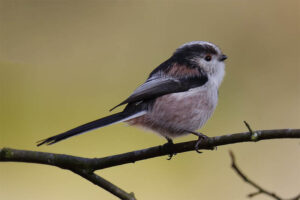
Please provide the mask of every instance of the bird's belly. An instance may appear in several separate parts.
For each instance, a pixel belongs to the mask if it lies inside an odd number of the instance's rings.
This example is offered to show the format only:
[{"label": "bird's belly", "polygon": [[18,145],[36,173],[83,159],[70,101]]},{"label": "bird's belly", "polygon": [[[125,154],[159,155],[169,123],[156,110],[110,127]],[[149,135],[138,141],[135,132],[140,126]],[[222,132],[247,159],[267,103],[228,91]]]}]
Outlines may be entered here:
[{"label": "bird's belly", "polygon": [[171,138],[183,135],[189,133],[186,131],[194,131],[202,127],[204,124],[212,114],[216,106],[218,96],[217,91],[207,90],[204,88],[199,89],[195,88],[186,92],[183,92],[165,95],[161,97],[157,98],[151,110],[147,114],[136,119],[131,124],[135,125],[139,125],[145,128],[150,129],[166,137],[170,137]]}]

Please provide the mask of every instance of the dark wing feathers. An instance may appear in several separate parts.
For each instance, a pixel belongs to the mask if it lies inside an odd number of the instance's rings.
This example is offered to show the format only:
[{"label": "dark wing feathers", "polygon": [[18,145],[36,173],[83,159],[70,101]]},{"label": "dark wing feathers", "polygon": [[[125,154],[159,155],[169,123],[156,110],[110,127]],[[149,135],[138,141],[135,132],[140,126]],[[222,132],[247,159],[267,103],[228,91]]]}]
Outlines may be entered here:
[{"label": "dark wing feathers", "polygon": [[199,87],[205,84],[208,80],[207,76],[201,75],[203,76],[198,76],[185,78],[181,78],[161,77],[152,77],[134,91],[132,95],[130,96],[125,100],[110,110],[111,111],[117,107],[125,104],[137,102],[156,98],[167,94],[187,91],[188,90],[192,88]]}]

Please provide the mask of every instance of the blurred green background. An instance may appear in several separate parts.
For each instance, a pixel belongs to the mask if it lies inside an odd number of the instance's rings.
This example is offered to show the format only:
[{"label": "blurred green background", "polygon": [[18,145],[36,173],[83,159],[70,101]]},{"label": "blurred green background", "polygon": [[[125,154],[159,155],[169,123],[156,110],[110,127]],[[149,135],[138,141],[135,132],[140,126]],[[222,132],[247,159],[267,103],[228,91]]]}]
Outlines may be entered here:
[{"label": "blurred green background", "polygon": [[[219,104],[213,116],[201,131],[210,136],[247,131],[242,121],[246,120],[256,129],[299,128],[300,122],[300,45],[299,40],[300,0],[280,1],[271,0],[255,1],[244,0],[210,1],[157,1],[153,0],[143,1],[12,0],[0,0],[0,147],[6,147],[69,154],[87,157],[101,157],[149,147],[165,143],[164,139],[139,129],[120,124],[107,127],[62,142],[52,146],[35,147],[35,142],[81,124],[109,114],[108,110],[123,100],[140,84],[144,81],[151,70],[169,57],[176,48],[186,42],[196,40],[210,41],[218,45],[228,57],[226,70],[227,74],[221,87]],[[217,151],[206,151],[202,155],[192,152],[177,155],[170,161],[163,157],[98,171],[100,175],[127,191],[133,191],[138,199],[148,200],[159,199],[224,199],[228,200],[245,199],[247,194],[256,191],[241,180],[230,167],[229,148],[235,152],[238,164],[247,174],[261,185],[285,197],[291,197],[299,193],[300,177],[300,140],[274,140],[255,143],[248,143],[219,147]],[[70,172],[49,166],[15,163],[0,163],[0,196],[2,200],[63,199],[90,199],[116,199],[114,196]],[[175,142],[191,140],[194,136],[176,139]],[[257,196],[257,200],[268,199],[264,196]]]}]

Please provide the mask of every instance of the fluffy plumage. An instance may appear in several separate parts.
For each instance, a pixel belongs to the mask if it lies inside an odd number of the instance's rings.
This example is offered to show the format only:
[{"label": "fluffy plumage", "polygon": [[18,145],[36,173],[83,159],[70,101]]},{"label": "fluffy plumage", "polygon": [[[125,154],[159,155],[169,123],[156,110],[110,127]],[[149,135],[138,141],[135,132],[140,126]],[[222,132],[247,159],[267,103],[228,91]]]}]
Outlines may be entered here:
[{"label": "fluffy plumage", "polygon": [[126,122],[131,125],[139,126],[154,131],[170,140],[172,138],[190,133],[202,127],[212,114],[216,107],[218,99],[218,89],[223,79],[225,72],[225,65],[223,61],[227,58],[218,47],[211,43],[200,41],[193,41],[185,44],[178,48],[169,59],[164,62],[151,72],[145,83],[140,86],[126,99],[112,109],[125,104],[128,104],[123,111],[94,121],[80,126],[55,136],[43,140],[38,143],[38,146],[44,144],[53,144],[69,137],[98,128],[120,122]]}]

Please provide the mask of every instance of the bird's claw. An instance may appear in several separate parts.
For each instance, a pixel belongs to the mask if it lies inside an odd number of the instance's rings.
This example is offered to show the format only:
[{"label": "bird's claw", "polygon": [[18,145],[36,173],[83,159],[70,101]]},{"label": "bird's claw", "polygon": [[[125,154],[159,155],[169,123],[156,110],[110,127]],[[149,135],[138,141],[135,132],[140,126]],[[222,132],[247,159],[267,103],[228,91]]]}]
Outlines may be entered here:
[{"label": "bird's claw", "polygon": [[197,153],[201,153],[203,152],[199,151],[199,145],[202,144],[200,143],[209,139],[206,135],[202,134],[203,135],[199,135],[199,137],[195,145],[195,150]]},{"label": "bird's claw", "polygon": [[173,146],[174,144],[172,140],[170,139],[166,139],[169,141],[163,145],[163,147],[166,151],[170,152],[168,156],[167,160],[171,160],[174,155],[175,157],[176,153],[173,153]]},{"label": "bird's claw", "polygon": [[168,156],[167,160],[171,160],[173,156],[177,155],[175,154],[177,153],[170,153]]}]

